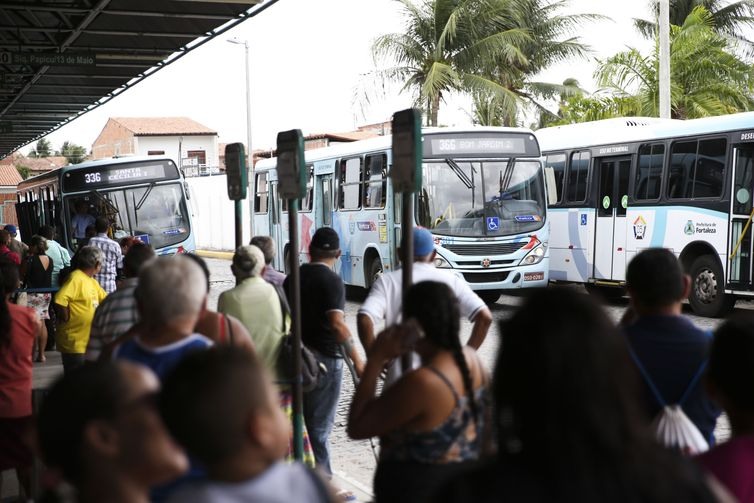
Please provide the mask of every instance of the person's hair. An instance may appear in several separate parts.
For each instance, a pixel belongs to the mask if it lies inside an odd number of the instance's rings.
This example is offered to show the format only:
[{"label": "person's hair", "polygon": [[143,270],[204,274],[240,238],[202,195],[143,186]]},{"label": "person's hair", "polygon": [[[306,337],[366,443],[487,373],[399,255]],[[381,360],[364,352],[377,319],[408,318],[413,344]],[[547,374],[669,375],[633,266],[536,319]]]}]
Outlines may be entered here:
[{"label": "person's hair", "polygon": [[94,268],[98,263],[102,263],[104,259],[104,255],[100,248],[93,246],[83,246],[76,252],[76,267],[81,270]]},{"label": "person's hair", "polygon": [[160,403],[160,408],[166,425],[178,442],[205,464],[210,465],[221,462],[238,453],[243,446],[249,415],[261,412],[268,402],[268,389],[262,365],[255,356],[246,351],[230,346],[217,346],[206,351],[192,353],[185,357],[163,381]]},{"label": "person's hair", "polygon": [[19,268],[14,262],[4,257],[0,257],[0,348],[6,348],[10,345],[11,339],[11,333],[12,318],[7,303],[6,296],[14,291],[17,287],[19,283]]},{"label": "person's hair", "polygon": [[203,273],[205,277],[206,281],[206,290],[209,294],[211,288],[210,277],[210,271],[208,266],[206,262],[203,258],[198,255],[191,253],[183,255],[187,258],[191,260],[199,266]]},{"label": "person's hair", "polygon": [[409,288],[405,301],[405,311],[406,319],[413,318],[417,321],[424,331],[427,340],[439,347],[452,352],[454,360],[460,371],[466,393],[474,419],[478,419],[478,405],[475,400],[472,378],[463,350],[460,338],[460,311],[457,299],[452,290],[444,283],[429,281],[425,281],[414,284]]},{"label": "person's hair", "polygon": [[11,241],[11,235],[7,230],[1,229],[0,230],[0,245],[8,245]]},{"label": "person's hair", "polygon": [[532,292],[510,319],[500,323],[501,346],[495,370],[493,390],[500,460],[524,466],[543,480],[547,480],[556,501],[635,501],[637,494],[649,493],[648,501],[674,501],[677,490],[701,486],[698,475],[655,442],[641,412],[638,374],[632,364],[625,339],[595,301],[568,288],[549,288]]},{"label": "person's hair", "polygon": [[95,229],[97,233],[106,233],[110,225],[107,219],[107,218],[100,216],[95,219],[95,224],[94,222]]},{"label": "person's hair", "polygon": [[245,245],[237,248],[233,256],[232,261],[236,275],[243,277],[258,277],[264,266],[264,257],[262,251],[257,247],[253,245]]},{"label": "person's hair", "polygon": [[52,226],[44,225],[46,226],[41,226],[39,229],[39,235],[40,235],[48,240],[52,240],[54,236],[55,232],[54,228]]},{"label": "person's hair", "polygon": [[250,243],[248,244],[256,246],[261,250],[264,256],[265,264],[267,265],[271,264],[274,258],[276,251],[274,240],[268,236],[259,235],[251,238]]},{"label": "person's hair", "polygon": [[750,414],[754,414],[754,394],[751,389],[751,384],[754,380],[754,316],[750,314],[740,314],[732,317],[717,328],[710,349],[708,365],[708,379],[718,392],[725,397],[735,409]]},{"label": "person's hair", "polygon": [[127,384],[122,372],[117,363],[111,362],[100,362],[85,365],[67,373],[53,384],[42,403],[37,422],[37,433],[43,459],[47,465],[61,469],[64,477],[75,485],[82,483],[84,466],[83,436],[87,424],[94,420],[112,420],[116,418],[121,401],[127,391]]},{"label": "person's hair", "polygon": [[95,236],[97,232],[96,229],[95,225],[94,225],[89,224],[85,229],[85,237],[91,237]]},{"label": "person's hair", "polygon": [[47,242],[46,238],[40,235],[33,235],[29,242],[29,248],[33,247],[36,248],[38,254],[45,255],[45,253],[48,248]]},{"label": "person's hair", "polygon": [[646,308],[657,308],[666,307],[682,300],[684,289],[683,277],[684,273],[680,263],[672,252],[663,248],[651,248],[643,251],[638,254],[629,262],[626,273],[626,285],[629,293],[635,302]]},{"label": "person's hair", "polygon": [[325,260],[335,258],[337,258],[339,253],[340,253],[340,249],[328,250],[323,249],[312,246],[311,245],[309,249],[310,253],[310,257],[312,261],[321,260]]},{"label": "person's hair", "polygon": [[201,310],[203,301],[207,295],[204,276],[199,266],[191,260],[181,256],[159,257],[141,269],[139,276],[139,283],[135,291],[139,312],[143,320],[152,324],[162,325],[179,317],[198,314]]},{"label": "person's hair", "polygon": [[155,253],[151,246],[137,241],[136,243],[132,244],[128,251],[123,258],[124,272],[129,277],[138,277],[140,271],[144,265],[155,258]]}]

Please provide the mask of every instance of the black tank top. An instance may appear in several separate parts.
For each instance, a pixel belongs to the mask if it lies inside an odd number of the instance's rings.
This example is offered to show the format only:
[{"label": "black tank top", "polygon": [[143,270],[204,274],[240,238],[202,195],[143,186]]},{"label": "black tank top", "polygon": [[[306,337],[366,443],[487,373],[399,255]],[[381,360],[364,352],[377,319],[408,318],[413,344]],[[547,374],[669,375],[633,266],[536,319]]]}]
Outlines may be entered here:
[{"label": "black tank top", "polygon": [[45,269],[39,255],[34,255],[28,258],[26,278],[26,284],[27,288],[47,288],[51,287],[51,280],[53,267],[51,258],[49,259],[48,268]]}]

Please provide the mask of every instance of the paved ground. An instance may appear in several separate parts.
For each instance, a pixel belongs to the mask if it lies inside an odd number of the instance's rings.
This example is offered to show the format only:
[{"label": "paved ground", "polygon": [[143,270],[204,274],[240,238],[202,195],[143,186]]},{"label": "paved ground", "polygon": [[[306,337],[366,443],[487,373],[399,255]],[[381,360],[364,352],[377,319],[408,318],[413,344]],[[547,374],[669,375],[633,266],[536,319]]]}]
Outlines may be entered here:
[{"label": "paved ground", "polygon": [[[353,441],[347,438],[345,429],[350,401],[354,387],[351,375],[345,371],[342,396],[332,437],[332,464],[340,485],[354,491],[362,501],[368,500],[375,466],[375,453],[369,441]],[[216,259],[207,259],[211,274],[210,307],[214,309],[220,293],[234,286],[228,260]],[[493,368],[500,340],[497,323],[494,323],[487,338],[480,351],[480,356],[489,369]],[[356,335],[356,313],[364,295],[360,289],[349,289],[346,310],[346,320],[354,336]],[[496,321],[508,318],[521,299],[503,295],[491,308]],[[35,381],[50,381],[61,371],[60,367],[56,364],[58,359],[54,357],[49,359],[47,365],[35,367]],[[627,305],[626,299],[606,305],[607,310],[614,319],[619,319]],[[687,310],[692,321],[700,327],[714,329],[721,321],[694,316]],[[727,422],[723,420],[719,424],[716,434],[719,439],[727,438],[728,432]],[[6,484],[0,498],[15,493],[15,483]],[[739,302],[736,310],[753,310],[754,306],[751,302]],[[462,327],[463,337],[468,337],[471,325],[465,321]],[[582,288],[574,286],[574,294],[585,294]],[[5,472],[5,481],[10,483],[10,472]]]}]

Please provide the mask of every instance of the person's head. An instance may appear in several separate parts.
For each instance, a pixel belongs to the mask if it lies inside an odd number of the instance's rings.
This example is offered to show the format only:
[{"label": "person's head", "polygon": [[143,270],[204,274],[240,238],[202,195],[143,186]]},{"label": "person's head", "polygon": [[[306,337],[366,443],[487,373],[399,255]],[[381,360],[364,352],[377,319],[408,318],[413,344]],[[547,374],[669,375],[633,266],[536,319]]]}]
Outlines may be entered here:
[{"label": "person's head", "polygon": [[198,255],[190,253],[183,256],[191,260],[199,266],[203,273],[206,280],[206,290],[208,294],[211,288],[210,279],[210,271],[208,266],[206,262],[203,258]]},{"label": "person's head", "polygon": [[39,229],[39,234],[43,237],[48,240],[53,240],[55,235],[55,229],[51,226],[44,225],[46,226],[41,226]]},{"label": "person's head", "polygon": [[260,275],[265,265],[263,253],[259,248],[253,245],[245,245],[237,248],[233,256],[231,269],[235,277],[240,280],[251,277],[256,277]]},{"label": "person's head", "polygon": [[104,259],[104,255],[100,248],[93,246],[84,246],[77,251],[76,256],[76,267],[87,275],[92,276],[97,273],[98,273],[101,268]]},{"label": "person's head", "polygon": [[118,240],[119,245],[121,249],[122,254],[125,256],[132,246],[137,243],[142,243],[139,239],[134,236],[125,236]]},{"label": "person's head", "polygon": [[10,243],[12,238],[9,232],[3,229],[1,230],[0,231],[0,246],[8,246]]},{"label": "person's head", "polygon": [[12,321],[7,302],[8,297],[20,286],[20,278],[18,266],[10,260],[4,257],[0,257],[0,349],[7,347],[11,343],[10,334]]},{"label": "person's head", "polygon": [[41,255],[45,255],[46,251],[48,247],[46,238],[40,235],[35,235],[30,238],[29,244],[29,252],[33,254]]},{"label": "person's head", "polygon": [[76,213],[81,214],[86,214],[88,211],[89,207],[88,203],[85,200],[81,199],[83,200],[78,200],[75,205],[75,207]]},{"label": "person's head", "polygon": [[638,253],[628,264],[626,275],[626,285],[632,305],[638,314],[648,314],[674,308],[679,309],[682,301],[688,296],[690,285],[690,278],[684,274],[681,264],[671,251],[661,248],[651,248]]},{"label": "person's head", "polygon": [[309,250],[312,261],[323,261],[337,259],[340,255],[340,242],[339,237],[336,231],[329,227],[323,227],[316,230],[311,240]]},{"label": "person's head", "polygon": [[12,224],[8,224],[4,226],[4,230],[8,232],[10,234],[11,238],[16,238],[17,236],[17,227]]},{"label": "person's head", "polygon": [[712,396],[726,411],[733,427],[734,434],[750,433],[754,432],[754,395],[750,387],[754,380],[754,316],[741,314],[731,318],[717,328],[711,345],[707,373],[707,384]]},{"label": "person's head", "polygon": [[217,346],[209,350],[193,353],[184,358],[164,380],[161,398],[161,410],[166,424],[176,439],[192,454],[208,467],[211,475],[221,466],[234,462],[243,464],[254,463],[262,469],[286,456],[290,426],[279,406],[277,395],[261,362],[249,352],[231,346]]},{"label": "person's head", "polygon": [[550,288],[532,292],[509,320],[500,323],[501,345],[495,370],[493,395],[496,404],[500,452],[507,456],[522,453],[526,460],[546,470],[558,470],[558,463],[572,456],[587,460],[601,452],[608,459],[613,459],[635,439],[646,441],[646,430],[639,419],[637,397],[639,392],[637,376],[632,366],[625,341],[602,309],[589,297],[566,288]]},{"label": "person's head", "polygon": [[430,231],[425,228],[417,227],[413,231],[413,249],[414,261],[419,262],[432,262],[436,255],[434,243],[434,239]]},{"label": "person's head", "polygon": [[276,251],[275,243],[271,237],[259,235],[252,237],[249,244],[258,247],[262,252],[264,256],[264,260],[266,265],[270,265],[275,257]]},{"label": "person's head", "polygon": [[37,423],[37,433],[42,456],[47,465],[61,470],[64,477],[80,490],[99,478],[120,477],[145,490],[151,486],[169,481],[184,472],[188,466],[187,458],[181,449],[174,443],[164,427],[156,407],[156,400],[159,384],[157,377],[145,367],[122,361],[89,364],[67,373],[53,385],[43,401]]},{"label": "person's head", "polygon": [[138,276],[143,266],[155,258],[155,253],[151,246],[140,242],[138,242],[133,244],[123,258],[124,273],[128,278],[138,277]]},{"label": "person's head", "polygon": [[190,259],[183,256],[173,256],[171,257],[159,257],[141,269],[139,276],[139,281],[135,294],[139,313],[143,322],[148,326],[153,328],[169,326],[193,328],[200,314],[203,310],[207,295],[205,278],[199,266]]},{"label": "person's head", "polygon": [[95,229],[98,234],[107,233],[110,226],[109,221],[104,217],[97,217],[94,225]]},{"label": "person's head", "polygon": [[85,236],[86,238],[90,238],[95,237],[97,233],[95,225],[88,225],[85,229]]}]

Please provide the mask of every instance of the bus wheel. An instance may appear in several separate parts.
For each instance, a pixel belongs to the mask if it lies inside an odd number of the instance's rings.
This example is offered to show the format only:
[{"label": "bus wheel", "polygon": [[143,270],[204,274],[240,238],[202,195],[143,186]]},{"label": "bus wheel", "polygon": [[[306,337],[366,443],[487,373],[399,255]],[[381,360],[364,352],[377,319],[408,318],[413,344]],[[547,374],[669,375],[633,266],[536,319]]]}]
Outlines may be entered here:
[{"label": "bus wheel", "polygon": [[703,255],[694,260],[690,269],[691,281],[691,291],[689,297],[689,303],[696,314],[706,317],[719,317],[724,315],[732,309],[736,298],[725,294],[723,274],[718,261],[710,255]]},{"label": "bus wheel", "polygon": [[608,302],[613,302],[622,298],[625,294],[624,288],[601,285],[597,285],[592,283],[588,283],[584,285],[589,294]]},{"label": "bus wheel", "polygon": [[383,273],[383,266],[381,261],[379,257],[374,257],[371,261],[367,270],[367,275],[365,279],[367,289],[371,288],[371,287]]},{"label": "bus wheel", "polygon": [[483,291],[476,291],[477,295],[487,304],[490,305],[495,304],[501,295],[500,291],[494,290],[485,290]]}]

